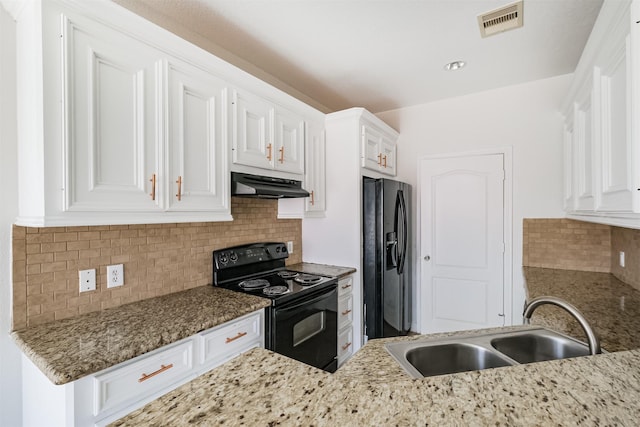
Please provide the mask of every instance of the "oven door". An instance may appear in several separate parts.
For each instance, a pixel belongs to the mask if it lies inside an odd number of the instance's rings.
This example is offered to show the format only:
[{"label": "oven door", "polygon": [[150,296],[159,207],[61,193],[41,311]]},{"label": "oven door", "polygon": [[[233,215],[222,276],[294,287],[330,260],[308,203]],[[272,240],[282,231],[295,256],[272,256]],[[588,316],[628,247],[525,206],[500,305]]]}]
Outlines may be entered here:
[{"label": "oven door", "polygon": [[288,305],[277,307],[272,307],[270,338],[272,346],[271,350],[315,367],[332,372],[336,370],[337,344],[337,286],[333,286],[320,292],[295,301]]}]

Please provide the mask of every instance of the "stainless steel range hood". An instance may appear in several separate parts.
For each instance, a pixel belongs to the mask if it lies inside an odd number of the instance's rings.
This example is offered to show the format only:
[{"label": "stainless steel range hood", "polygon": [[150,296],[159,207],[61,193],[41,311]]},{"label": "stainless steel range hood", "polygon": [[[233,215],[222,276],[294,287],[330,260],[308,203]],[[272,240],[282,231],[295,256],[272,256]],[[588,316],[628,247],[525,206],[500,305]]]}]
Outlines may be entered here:
[{"label": "stainless steel range hood", "polygon": [[266,198],[296,198],[309,197],[310,194],[302,188],[301,181],[254,175],[232,172],[231,175],[231,195],[239,197]]}]

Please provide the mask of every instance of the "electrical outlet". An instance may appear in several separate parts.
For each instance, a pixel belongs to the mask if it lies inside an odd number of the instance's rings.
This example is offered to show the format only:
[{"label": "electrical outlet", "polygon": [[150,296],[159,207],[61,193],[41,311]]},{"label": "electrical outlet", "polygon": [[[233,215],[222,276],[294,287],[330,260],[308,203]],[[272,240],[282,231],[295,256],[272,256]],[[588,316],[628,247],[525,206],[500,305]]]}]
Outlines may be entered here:
[{"label": "electrical outlet", "polygon": [[123,285],[124,281],[123,264],[107,266],[107,288],[118,287]]},{"label": "electrical outlet", "polygon": [[79,271],[79,292],[83,292],[96,290],[96,269],[90,269],[88,270],[83,270]]},{"label": "electrical outlet", "polygon": [[619,263],[620,267],[625,267],[625,253],[624,251],[620,251],[619,254]]},{"label": "electrical outlet", "polygon": [[293,241],[288,241],[287,244],[287,250],[289,254],[293,254],[294,250],[293,243]]}]

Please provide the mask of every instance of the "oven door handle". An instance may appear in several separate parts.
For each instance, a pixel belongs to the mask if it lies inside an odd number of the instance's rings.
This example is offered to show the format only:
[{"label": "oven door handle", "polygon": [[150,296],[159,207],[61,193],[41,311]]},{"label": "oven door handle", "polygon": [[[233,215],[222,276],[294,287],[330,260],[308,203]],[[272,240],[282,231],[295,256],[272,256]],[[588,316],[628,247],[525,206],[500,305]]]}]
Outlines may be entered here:
[{"label": "oven door handle", "polygon": [[313,298],[309,300],[303,299],[302,301],[291,306],[286,306],[278,310],[281,312],[286,312],[293,311],[301,307],[318,302],[319,301],[325,299],[333,293],[337,293],[337,286],[333,287],[326,291],[324,291]]}]

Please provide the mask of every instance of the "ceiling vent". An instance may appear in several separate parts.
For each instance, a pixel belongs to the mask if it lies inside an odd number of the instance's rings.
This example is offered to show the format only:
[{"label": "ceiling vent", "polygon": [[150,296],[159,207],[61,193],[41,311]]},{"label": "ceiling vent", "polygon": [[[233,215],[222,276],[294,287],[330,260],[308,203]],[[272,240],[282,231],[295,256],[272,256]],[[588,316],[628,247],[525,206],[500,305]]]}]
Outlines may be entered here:
[{"label": "ceiling vent", "polygon": [[521,27],[523,26],[523,1],[521,1],[490,11],[478,16],[478,23],[480,28],[481,36],[484,38],[499,33]]}]

